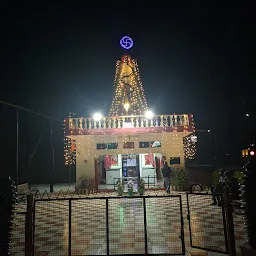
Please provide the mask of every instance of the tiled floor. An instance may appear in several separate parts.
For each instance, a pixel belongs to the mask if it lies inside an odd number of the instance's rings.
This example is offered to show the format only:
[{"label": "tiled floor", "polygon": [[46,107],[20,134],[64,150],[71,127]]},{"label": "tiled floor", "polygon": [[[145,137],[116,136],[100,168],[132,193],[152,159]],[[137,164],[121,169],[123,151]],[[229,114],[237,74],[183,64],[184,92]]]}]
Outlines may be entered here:
[{"label": "tiled floor", "polygon": [[[71,201],[71,213],[72,255],[105,255],[107,249],[106,244],[106,200],[92,199],[97,196],[115,196],[115,193],[90,195],[90,199],[83,200],[81,199]],[[145,252],[145,244],[143,202],[141,198],[131,199],[110,198],[108,201],[108,209],[110,254],[137,254]],[[180,233],[181,227],[179,197],[173,197],[163,198],[159,197],[157,198],[146,198],[146,204],[148,253],[158,254],[163,253],[177,254],[182,252]],[[48,255],[68,255],[68,237],[69,223],[68,219],[69,209],[68,201],[58,201],[39,201],[36,203],[35,232],[35,255],[45,256]],[[222,212],[220,207],[210,205],[211,201],[211,196],[189,195],[189,200],[193,245],[210,249],[216,249],[225,250],[225,246],[222,219]],[[13,234],[11,251],[11,255],[24,255],[24,226],[25,216],[20,214],[16,216],[16,224]],[[236,243],[237,247],[244,243],[244,237],[242,216],[234,216]],[[187,214],[187,205],[186,196],[183,192],[182,199],[185,240],[186,247],[192,246],[190,244]],[[165,195],[165,191],[151,191],[149,195]],[[19,203],[18,208],[19,212],[24,211],[27,206],[23,203]]]}]

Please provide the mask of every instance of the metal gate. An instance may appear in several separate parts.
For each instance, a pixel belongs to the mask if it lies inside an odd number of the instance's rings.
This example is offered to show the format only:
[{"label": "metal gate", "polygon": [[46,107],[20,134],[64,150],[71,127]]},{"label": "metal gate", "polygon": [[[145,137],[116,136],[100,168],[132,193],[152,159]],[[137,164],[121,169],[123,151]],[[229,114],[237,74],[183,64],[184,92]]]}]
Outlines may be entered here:
[{"label": "metal gate", "polygon": [[143,255],[147,254],[156,255],[185,255],[184,230],[181,195],[169,195],[165,196],[149,196],[117,197],[96,197],[76,198],[40,199],[35,201],[34,210],[34,254],[47,255],[48,252],[64,255]]},{"label": "metal gate", "polygon": [[[222,253],[228,253],[228,243],[226,214],[223,197],[221,194],[195,193],[187,193],[187,209],[188,213],[187,217],[189,225],[190,245],[191,247],[205,250],[210,251]],[[213,196],[218,198],[222,203],[221,206],[211,205],[213,201],[212,198]]]}]

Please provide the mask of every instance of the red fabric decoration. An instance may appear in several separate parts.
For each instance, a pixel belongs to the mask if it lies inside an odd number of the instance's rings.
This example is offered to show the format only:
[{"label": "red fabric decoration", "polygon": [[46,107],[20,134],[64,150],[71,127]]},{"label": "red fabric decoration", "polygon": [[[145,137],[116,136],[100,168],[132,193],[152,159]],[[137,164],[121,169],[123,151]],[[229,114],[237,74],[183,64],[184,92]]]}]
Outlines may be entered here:
[{"label": "red fabric decoration", "polygon": [[72,140],[70,149],[70,153],[73,153],[76,149],[76,147],[75,140]]},{"label": "red fabric decoration", "polygon": [[113,165],[114,166],[118,165],[118,159],[117,155],[113,156],[113,155],[110,156],[111,160],[111,167]]},{"label": "red fabric decoration", "polygon": [[154,157],[154,154],[152,153],[149,154],[150,162],[152,165],[154,169],[156,169],[156,165]]},{"label": "red fabric decoration", "polygon": [[156,162],[155,164],[154,154],[152,153],[148,155],[145,155],[145,165],[150,165],[151,164],[155,170],[156,166]]},{"label": "red fabric decoration", "polygon": [[104,168],[109,169],[111,165],[111,156],[109,155],[105,155],[104,158]]},{"label": "red fabric decoration", "polygon": [[144,155],[145,159],[145,165],[150,165],[150,156],[148,155]]}]

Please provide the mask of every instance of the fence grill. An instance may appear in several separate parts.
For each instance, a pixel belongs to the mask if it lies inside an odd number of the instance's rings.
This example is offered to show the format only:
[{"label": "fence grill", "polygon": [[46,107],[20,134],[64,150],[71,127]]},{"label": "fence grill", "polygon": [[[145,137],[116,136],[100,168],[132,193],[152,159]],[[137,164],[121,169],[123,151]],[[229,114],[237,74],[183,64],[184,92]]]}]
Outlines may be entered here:
[{"label": "fence grill", "polygon": [[34,254],[39,253],[43,254],[52,253],[56,251],[55,255],[142,255],[148,254],[161,255],[185,255],[184,232],[182,214],[181,195],[169,195],[171,196],[119,197],[102,197],[58,199],[39,199],[35,201],[34,242]]},{"label": "fence grill", "polygon": [[[212,251],[223,253],[227,253],[228,251],[227,233],[226,224],[226,217],[225,212],[224,205],[219,207],[211,205],[212,201],[212,195],[205,193],[187,193],[187,199],[188,217],[189,223],[190,239],[191,247]],[[214,194],[214,196],[218,196],[222,198],[222,203],[223,201],[222,195]]]}]

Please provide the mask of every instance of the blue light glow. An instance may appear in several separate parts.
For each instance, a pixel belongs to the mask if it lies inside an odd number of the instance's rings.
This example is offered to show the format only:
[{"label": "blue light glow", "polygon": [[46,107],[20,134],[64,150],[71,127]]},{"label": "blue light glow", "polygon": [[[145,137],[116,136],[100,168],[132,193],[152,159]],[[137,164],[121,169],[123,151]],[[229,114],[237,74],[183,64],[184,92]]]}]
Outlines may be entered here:
[{"label": "blue light glow", "polygon": [[122,47],[127,50],[133,47],[133,41],[130,37],[126,36],[125,36],[121,38],[120,43],[121,47]]}]

